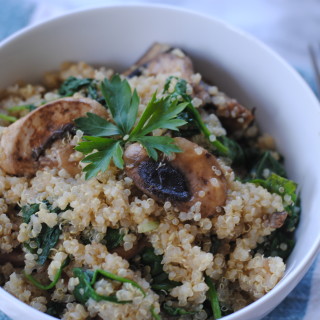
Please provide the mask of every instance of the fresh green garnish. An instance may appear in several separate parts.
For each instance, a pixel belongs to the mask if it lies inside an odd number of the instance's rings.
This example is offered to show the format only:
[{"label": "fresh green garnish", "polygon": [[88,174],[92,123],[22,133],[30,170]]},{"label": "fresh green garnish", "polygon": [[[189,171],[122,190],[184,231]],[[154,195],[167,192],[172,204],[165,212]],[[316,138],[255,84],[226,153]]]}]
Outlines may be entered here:
[{"label": "fresh green garnish", "polygon": [[34,285],[38,288],[42,290],[49,290],[53,288],[57,283],[61,276],[62,272],[63,269],[70,263],[70,259],[69,256],[68,256],[61,265],[56,274],[53,281],[49,284],[47,285],[43,285],[32,276],[29,274],[24,274],[28,281]]},{"label": "fresh green garnish", "polygon": [[16,117],[11,116],[1,113],[0,114],[0,119],[5,120],[5,121],[13,123],[14,122],[18,120]]},{"label": "fresh green garnish", "polygon": [[211,143],[217,150],[221,155],[228,156],[229,151],[227,146],[223,145],[218,139],[213,140],[212,133],[208,129],[202,119],[200,114],[196,108],[195,108],[191,102],[191,97],[187,93],[187,81],[173,76],[170,76],[166,81],[164,88],[164,93],[168,93],[168,91],[170,84],[173,79],[176,79],[177,81],[175,85],[174,91],[168,95],[170,99],[183,101],[187,103],[187,110],[192,116],[199,129],[203,134]]},{"label": "fresh green garnish", "polygon": [[206,275],[205,280],[206,284],[208,285],[209,289],[207,292],[207,297],[210,303],[212,310],[214,318],[215,319],[220,319],[222,316],[218,298],[217,292],[214,285],[213,281],[207,276]]},{"label": "fresh green garnish", "polygon": [[188,311],[182,308],[169,306],[167,303],[164,303],[162,306],[162,307],[167,314],[170,315],[174,316],[189,315],[197,313],[195,312]]},{"label": "fresh green garnish", "polygon": [[162,319],[160,315],[159,314],[155,312],[155,310],[154,306],[151,306],[150,310],[152,317],[156,320],[160,320]]},{"label": "fresh green garnish", "polygon": [[121,277],[109,272],[102,270],[98,269],[94,271],[86,270],[79,268],[74,268],[73,270],[74,276],[79,279],[79,284],[75,288],[73,293],[76,299],[79,303],[86,304],[87,300],[91,298],[98,302],[103,300],[119,304],[133,303],[131,300],[120,300],[114,295],[107,296],[101,295],[96,292],[93,285],[97,282],[99,277],[101,276],[105,278],[123,283],[129,283],[136,288],[140,290],[144,297],[147,295],[140,285],[133,281],[129,279]]},{"label": "fresh green garnish", "polygon": [[135,89],[132,94],[129,83],[126,79],[122,80],[119,75],[115,75],[111,80],[105,79],[101,85],[101,90],[112,116],[114,124],[98,116],[91,113],[87,113],[87,117],[77,118],[75,122],[78,128],[85,132],[84,141],[79,144],[75,149],[85,154],[92,153],[86,157],[81,161],[89,164],[83,169],[86,174],[86,179],[90,179],[99,173],[107,170],[111,159],[118,168],[123,169],[123,148],[126,142],[139,142],[146,150],[149,156],[156,160],[158,159],[158,150],[168,155],[174,152],[182,152],[174,143],[172,138],[165,136],[148,136],[152,131],[158,129],[163,129],[178,130],[178,127],[187,123],[184,120],[178,119],[177,115],[184,110],[188,103],[181,103],[168,97],[159,99],[154,94],[151,100],[148,104],[136,126],[134,126],[136,122],[139,104],[139,98]]}]

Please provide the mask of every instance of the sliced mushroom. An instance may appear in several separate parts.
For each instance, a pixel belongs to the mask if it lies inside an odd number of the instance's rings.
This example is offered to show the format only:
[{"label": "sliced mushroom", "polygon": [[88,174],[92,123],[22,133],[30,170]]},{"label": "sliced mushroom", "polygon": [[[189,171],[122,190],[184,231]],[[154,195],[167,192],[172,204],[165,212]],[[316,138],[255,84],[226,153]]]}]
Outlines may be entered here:
[{"label": "sliced mushroom", "polygon": [[4,264],[9,262],[10,263],[15,267],[20,267],[24,266],[24,253],[20,250],[16,250],[10,253],[0,254],[0,265],[4,265]]},{"label": "sliced mushroom", "polygon": [[85,98],[80,99],[68,98],[63,98],[43,105],[17,121],[5,129],[1,137],[0,146],[0,166],[6,173],[21,176],[33,176],[38,169],[46,165],[50,165],[50,159],[46,159],[41,156],[46,148],[51,144],[73,128],[73,120],[84,115],[88,112],[96,113],[107,118],[107,110],[97,102],[93,100]]},{"label": "sliced mushroom", "polygon": [[137,255],[145,248],[147,244],[146,239],[142,238],[142,239],[135,241],[132,248],[126,251],[123,247],[124,246],[120,246],[116,248],[111,250],[112,253],[116,253],[123,258],[127,260],[129,260],[136,256]]},{"label": "sliced mushroom", "polygon": [[225,204],[227,193],[227,183],[225,178],[215,157],[200,146],[183,138],[174,138],[175,142],[183,152],[175,154],[175,158],[171,160],[165,159],[157,162],[149,158],[144,148],[138,143],[130,145],[126,150],[124,154],[125,168],[127,175],[132,178],[138,188],[159,202],[163,203],[169,201],[180,211],[188,212],[197,202],[201,202],[201,213],[202,217],[210,216],[216,213],[218,207]]},{"label": "sliced mushroom", "polygon": [[[155,43],[143,56],[139,61],[135,63],[132,67],[123,73],[124,75],[129,77],[141,75],[144,72],[149,75],[166,74],[173,74],[179,72],[183,78],[190,82],[191,82],[191,76],[195,73],[191,59],[180,50],[171,48],[166,44]],[[247,128],[254,118],[253,113],[234,99],[229,98],[225,93],[219,92],[217,97],[212,97],[209,92],[210,86],[204,81],[200,81],[200,83],[193,86],[194,96],[202,100],[202,106],[207,104],[215,106],[211,110],[217,114],[223,124],[227,128],[230,133],[242,131]]]},{"label": "sliced mushroom", "polygon": [[270,215],[268,220],[270,228],[276,228],[274,229],[280,228],[282,227],[287,217],[288,213],[285,211],[281,212],[275,212]]},{"label": "sliced mushroom", "polygon": [[189,80],[194,72],[192,63],[191,59],[187,56],[180,50],[172,48],[166,44],[155,43],[133,66],[122,74],[129,77],[141,75],[144,70],[148,75],[167,74],[173,74],[179,72],[184,79]]}]

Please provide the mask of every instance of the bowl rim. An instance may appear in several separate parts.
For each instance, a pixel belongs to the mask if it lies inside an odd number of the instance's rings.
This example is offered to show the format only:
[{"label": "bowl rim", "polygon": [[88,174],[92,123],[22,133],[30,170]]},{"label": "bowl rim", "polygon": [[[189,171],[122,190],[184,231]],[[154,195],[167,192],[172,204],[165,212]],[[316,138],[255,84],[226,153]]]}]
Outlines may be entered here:
[{"label": "bowl rim", "polygon": [[[25,27],[15,32],[0,42],[0,56],[2,48],[14,41],[17,41],[26,34],[36,29],[68,19],[70,17],[85,15],[89,12],[93,12],[99,10],[125,10],[138,8],[151,10],[158,9],[190,15],[206,20],[210,23],[216,24],[232,33],[236,34],[240,37],[245,38],[254,44],[259,47],[285,68],[298,83],[301,89],[315,102],[307,106],[316,111],[320,106],[319,101],[310,87],[302,77],[286,60],[264,43],[250,34],[213,15],[208,14],[174,5],[154,3],[131,2],[133,3],[113,3],[101,5],[96,5],[73,10],[57,16],[33,24]],[[225,320],[236,320],[245,319],[246,316],[252,315],[253,311],[256,310],[267,301],[276,295],[280,295],[282,301],[286,296],[284,288],[295,279],[301,280],[313,262],[317,254],[320,250],[320,232],[316,238],[312,247],[310,247],[303,259],[297,263],[290,273],[285,275],[275,287],[263,296],[242,309],[224,317]],[[50,320],[55,318],[38,310],[23,302],[11,294],[0,287],[0,296],[7,302],[14,302],[18,310],[26,310],[30,316],[37,316],[37,319]],[[295,287],[294,285],[290,291]]]}]

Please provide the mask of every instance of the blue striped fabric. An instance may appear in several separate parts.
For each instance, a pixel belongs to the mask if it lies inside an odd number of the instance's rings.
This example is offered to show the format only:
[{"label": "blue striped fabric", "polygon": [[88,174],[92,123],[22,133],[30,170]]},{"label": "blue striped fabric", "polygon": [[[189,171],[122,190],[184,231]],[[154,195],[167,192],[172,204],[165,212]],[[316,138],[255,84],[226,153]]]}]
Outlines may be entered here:
[{"label": "blue striped fabric", "polygon": [[[316,314],[313,307],[308,316],[306,316],[310,296],[310,292],[312,285],[314,271],[316,267],[320,274],[320,258],[312,267],[300,283],[292,292],[276,309],[262,320],[315,320],[320,319],[320,315],[316,312]],[[26,0],[0,0],[0,41],[2,40],[14,32],[22,28],[28,24],[36,8],[35,2],[33,2]],[[308,71],[298,70],[314,90],[315,88],[310,71]],[[10,320],[10,319],[0,311],[0,320]]]}]

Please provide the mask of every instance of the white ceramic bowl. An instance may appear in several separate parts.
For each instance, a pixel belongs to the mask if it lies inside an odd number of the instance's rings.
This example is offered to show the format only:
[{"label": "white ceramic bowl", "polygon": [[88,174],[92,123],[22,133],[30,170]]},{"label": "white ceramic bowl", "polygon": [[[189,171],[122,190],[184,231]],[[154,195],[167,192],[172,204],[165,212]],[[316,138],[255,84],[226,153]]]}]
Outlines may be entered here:
[{"label": "white ceramic bowl", "polygon": [[[257,301],[243,309],[224,318],[227,320],[256,320],[270,312],[296,285],[306,272],[319,248],[320,202],[320,108],[317,100],[309,88],[296,72],[285,62],[261,43],[246,34],[210,17],[171,7],[144,5],[127,5],[92,9],[73,13],[27,29],[12,36],[0,45],[0,89],[18,80],[33,81],[39,80],[44,71],[56,69],[62,61],[71,60],[111,66],[120,71],[135,62],[154,41],[165,42],[184,49],[195,60],[195,68],[207,78],[212,80],[221,88],[247,106],[256,108],[256,115],[262,131],[270,133],[276,138],[278,148],[285,157],[285,164],[290,177],[299,183],[302,201],[302,215],[300,225],[296,234],[297,244],[289,259],[285,276],[273,290]],[[38,320],[54,319],[26,305],[0,288],[0,308],[14,320],[29,319]]]}]

